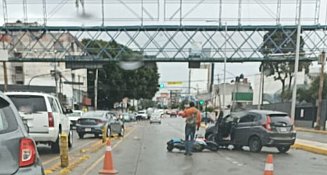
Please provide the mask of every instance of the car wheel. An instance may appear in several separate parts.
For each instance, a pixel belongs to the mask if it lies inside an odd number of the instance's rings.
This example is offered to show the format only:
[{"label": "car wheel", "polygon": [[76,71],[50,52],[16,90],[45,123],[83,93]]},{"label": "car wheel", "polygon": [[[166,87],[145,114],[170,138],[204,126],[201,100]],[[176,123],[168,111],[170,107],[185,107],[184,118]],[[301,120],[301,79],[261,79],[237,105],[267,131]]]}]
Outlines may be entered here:
[{"label": "car wheel", "polygon": [[84,138],[84,134],[82,133],[78,133],[79,138],[82,139]]},{"label": "car wheel", "polygon": [[73,132],[74,131],[70,130],[68,138],[69,142],[68,143],[69,148],[72,148],[73,144]]},{"label": "car wheel", "polygon": [[262,148],[262,144],[260,138],[256,136],[252,136],[249,140],[249,147],[251,152],[260,152]]},{"label": "car wheel", "polygon": [[119,134],[120,137],[123,137],[124,135],[124,128],[121,128],[121,132]]},{"label": "car wheel", "polygon": [[111,137],[112,136],[111,131],[111,130],[108,126],[107,131],[107,137]]},{"label": "car wheel", "polygon": [[277,148],[280,153],[287,153],[285,152],[289,151],[290,147],[290,145],[286,146],[278,146]]},{"label": "car wheel", "polygon": [[57,140],[51,144],[51,151],[54,153],[60,153],[59,139],[59,135],[57,139]]}]

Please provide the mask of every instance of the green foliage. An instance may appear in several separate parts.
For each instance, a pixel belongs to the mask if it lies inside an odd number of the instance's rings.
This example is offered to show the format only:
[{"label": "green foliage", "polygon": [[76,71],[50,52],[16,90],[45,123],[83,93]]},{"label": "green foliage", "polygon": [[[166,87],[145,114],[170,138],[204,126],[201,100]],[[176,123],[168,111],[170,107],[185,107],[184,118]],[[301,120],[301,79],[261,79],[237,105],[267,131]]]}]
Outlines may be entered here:
[{"label": "green foliage", "polygon": [[[104,68],[99,70],[98,89],[98,107],[101,109],[111,108],[115,102],[120,102],[123,98],[127,97],[131,99],[142,99],[140,98],[151,99],[158,90],[157,84],[158,86],[159,75],[157,65],[155,64],[152,66],[144,66],[141,68],[133,71],[129,70],[122,70],[116,62],[109,62],[102,67]],[[87,52],[93,55],[96,55],[101,58],[107,58],[109,54],[109,56],[114,57],[119,54],[119,58],[124,61],[129,60],[140,60],[142,57],[142,53],[132,50],[127,47],[120,44],[114,41],[109,41],[84,39],[82,43],[86,48]],[[92,84],[95,79],[90,78],[88,84]],[[120,53],[119,51],[123,49]]]},{"label": "green foliage", "polygon": [[[269,57],[269,54],[280,54],[285,53],[283,54],[293,53],[293,55],[296,51],[296,31],[280,30],[275,31],[271,31],[267,32],[264,36],[264,42],[260,50],[260,51],[265,57]],[[286,61],[282,62],[262,62],[260,68],[260,72],[263,70],[266,76],[274,76],[274,79],[280,81],[282,85],[282,92],[281,94],[282,100],[289,100],[289,93],[285,91],[286,82],[288,85],[288,91],[292,90],[291,89],[291,84],[295,67],[295,61]],[[298,71],[304,69],[306,74],[309,73],[309,67],[311,64],[311,62],[303,62],[299,61],[299,67]],[[300,54],[303,55],[304,40],[301,36],[300,41]],[[288,82],[285,81],[288,79]]]},{"label": "green foliage", "polygon": [[135,112],[136,110],[135,106],[131,106],[127,109],[129,109],[129,111]]},{"label": "green foliage", "polygon": [[[309,88],[307,89],[302,88],[298,90],[297,97],[299,101],[306,101],[306,102],[315,104],[315,103],[318,98],[318,94],[320,81],[320,77],[318,76],[319,77],[315,77],[311,84]],[[323,97],[326,97],[327,93],[327,74],[324,74],[323,94]]]}]

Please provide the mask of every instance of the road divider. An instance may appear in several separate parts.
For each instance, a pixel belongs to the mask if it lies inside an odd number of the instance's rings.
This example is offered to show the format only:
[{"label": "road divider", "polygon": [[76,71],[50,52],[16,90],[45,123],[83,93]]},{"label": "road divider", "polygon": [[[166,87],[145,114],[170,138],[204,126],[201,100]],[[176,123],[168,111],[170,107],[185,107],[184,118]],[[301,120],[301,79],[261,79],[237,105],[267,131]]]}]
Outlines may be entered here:
[{"label": "road divider", "polygon": [[68,142],[68,136],[67,134],[63,132],[60,136],[60,155],[61,163],[61,167],[66,168],[64,167],[68,167],[69,163],[69,156],[68,151],[69,153],[68,149],[69,151]]},{"label": "road divider", "polygon": [[327,131],[323,130],[317,130],[306,128],[296,127],[295,129],[296,131],[307,132],[314,133],[323,134],[327,135]]},{"label": "road divider", "polygon": [[301,140],[297,139],[296,143],[292,146],[292,148],[297,149],[298,149],[314,153],[323,155],[327,155],[327,144],[315,143],[316,142],[310,143],[310,141]]}]

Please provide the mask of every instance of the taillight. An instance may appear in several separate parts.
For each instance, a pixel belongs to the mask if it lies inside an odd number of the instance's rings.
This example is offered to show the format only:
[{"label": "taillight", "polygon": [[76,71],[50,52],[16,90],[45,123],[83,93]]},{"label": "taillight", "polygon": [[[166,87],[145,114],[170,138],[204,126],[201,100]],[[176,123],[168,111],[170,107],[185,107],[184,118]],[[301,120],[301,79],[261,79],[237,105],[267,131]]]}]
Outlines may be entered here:
[{"label": "taillight", "polygon": [[20,145],[19,162],[19,166],[22,167],[29,166],[35,163],[36,155],[36,148],[34,143],[32,139],[28,138],[22,138],[20,141]]},{"label": "taillight", "polygon": [[270,131],[272,130],[271,125],[271,120],[270,116],[267,116],[266,123],[264,125],[265,128]]},{"label": "taillight", "polygon": [[48,123],[49,127],[54,127],[54,120],[53,113],[52,112],[48,112]]}]

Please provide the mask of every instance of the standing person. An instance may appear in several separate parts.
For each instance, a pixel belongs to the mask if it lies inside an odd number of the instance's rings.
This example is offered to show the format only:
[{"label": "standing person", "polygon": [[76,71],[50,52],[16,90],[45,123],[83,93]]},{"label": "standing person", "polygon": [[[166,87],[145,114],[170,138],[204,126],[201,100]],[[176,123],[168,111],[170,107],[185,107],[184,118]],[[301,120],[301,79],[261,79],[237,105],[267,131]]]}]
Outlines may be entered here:
[{"label": "standing person", "polygon": [[194,102],[190,102],[189,107],[184,110],[181,114],[182,117],[187,119],[184,121],[186,122],[185,129],[185,154],[183,155],[192,155],[192,151],[193,143],[195,135],[196,129],[199,130],[200,125],[201,121],[201,114],[199,110],[194,107],[195,106]]}]

